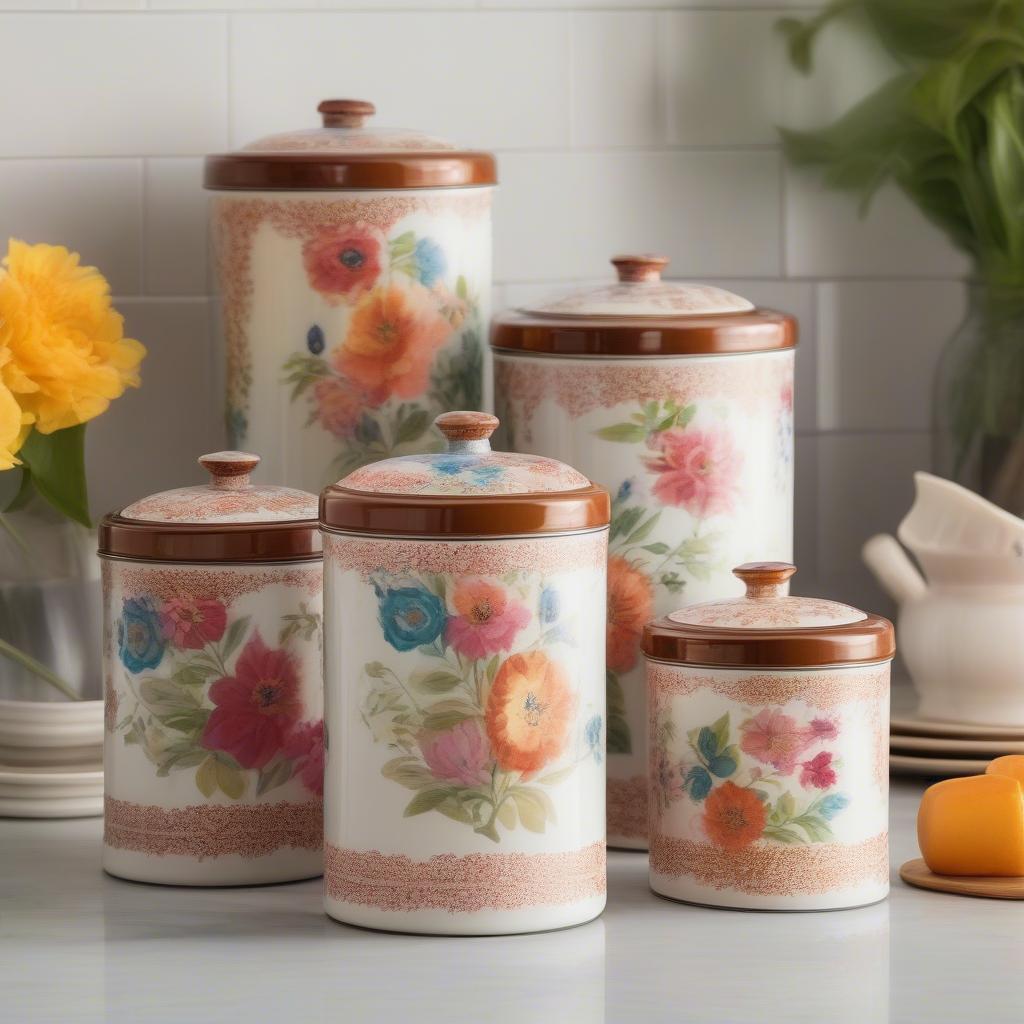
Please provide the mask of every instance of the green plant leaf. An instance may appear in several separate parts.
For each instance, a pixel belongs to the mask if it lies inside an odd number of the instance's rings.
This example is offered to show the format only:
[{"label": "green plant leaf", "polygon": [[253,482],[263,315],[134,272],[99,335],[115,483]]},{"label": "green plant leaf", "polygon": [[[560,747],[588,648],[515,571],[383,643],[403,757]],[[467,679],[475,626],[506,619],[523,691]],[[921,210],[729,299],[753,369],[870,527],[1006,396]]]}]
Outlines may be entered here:
[{"label": "green plant leaf", "polygon": [[409,817],[425,813],[438,807],[454,794],[452,788],[448,786],[435,786],[420,790],[408,803],[403,813],[403,817]]},{"label": "green plant leaf", "polygon": [[410,443],[419,439],[431,424],[431,419],[426,409],[417,409],[401,420],[398,427],[395,438],[395,444]]},{"label": "green plant leaf", "polygon": [[245,778],[241,769],[228,765],[218,758],[215,768],[217,783],[222,792],[232,799],[241,799],[245,789]]},{"label": "green plant leaf", "polygon": [[194,691],[183,687],[173,680],[156,677],[146,677],[139,682],[139,692],[147,707],[158,717],[169,714],[194,711],[201,708],[201,699]]},{"label": "green plant leaf", "polygon": [[261,769],[257,778],[256,794],[261,795],[288,782],[292,778],[294,766],[290,760],[278,760]]},{"label": "green plant leaf", "polygon": [[251,620],[251,616],[243,616],[230,624],[223,638],[221,653],[223,659],[226,663],[241,642],[249,626]]},{"label": "green plant leaf", "polygon": [[183,686],[199,686],[204,684],[213,676],[218,674],[218,670],[214,667],[193,661],[177,669],[170,678],[174,682]]},{"label": "green plant leaf", "polygon": [[553,807],[548,799],[539,790],[522,787],[516,787],[511,790],[511,796],[515,803],[521,823],[528,830],[535,833],[544,833],[548,819],[554,820]]},{"label": "green plant leaf", "polygon": [[436,781],[427,768],[416,758],[409,756],[401,756],[388,761],[381,767],[381,775],[411,790],[418,790]]},{"label": "green plant leaf", "polygon": [[2,512],[15,512],[25,507],[35,492],[33,487],[31,473],[26,467],[22,466],[21,469],[18,489]]},{"label": "green plant leaf", "polygon": [[448,692],[460,685],[463,681],[461,677],[451,672],[441,670],[423,674],[415,674],[410,677],[409,682],[416,689],[426,693],[438,694]]},{"label": "green plant leaf", "polygon": [[624,693],[619,678],[615,673],[608,671],[606,675],[607,731],[606,747],[608,754],[631,754],[631,735],[626,716]]},{"label": "green plant leaf", "polygon": [[211,798],[218,787],[216,767],[217,763],[216,759],[211,756],[207,756],[198,767],[195,778],[196,786],[205,797]]},{"label": "green plant leaf", "polygon": [[510,830],[517,828],[518,818],[515,801],[507,799],[502,802],[497,812],[497,819],[505,829]]},{"label": "green plant leaf", "polygon": [[663,555],[668,553],[670,549],[669,545],[662,542],[657,542],[643,546],[643,550],[644,550],[656,555]]},{"label": "green plant leaf", "polygon": [[724,752],[728,744],[730,728],[730,717],[728,711],[712,724],[711,729],[715,736],[717,743],[717,752]]},{"label": "green plant leaf", "polygon": [[651,533],[661,516],[660,510],[651,516],[633,531],[627,538],[625,542],[627,546],[637,544],[641,541],[646,539]]},{"label": "green plant leaf", "polygon": [[26,469],[31,475],[33,487],[53,507],[67,517],[87,527],[91,526],[89,513],[84,458],[85,424],[43,434],[33,428],[28,435],[18,454]]},{"label": "green plant leaf", "polygon": [[647,432],[644,426],[627,422],[608,426],[595,431],[596,436],[608,441],[624,443],[637,443],[646,439]]}]

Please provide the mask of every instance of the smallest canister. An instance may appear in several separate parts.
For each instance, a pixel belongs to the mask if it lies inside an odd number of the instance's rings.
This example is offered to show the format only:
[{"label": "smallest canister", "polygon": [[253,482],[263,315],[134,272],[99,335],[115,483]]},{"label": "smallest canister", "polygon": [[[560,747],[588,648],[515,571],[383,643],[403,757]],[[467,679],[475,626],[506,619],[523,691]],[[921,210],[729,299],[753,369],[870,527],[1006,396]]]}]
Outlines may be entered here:
[{"label": "smallest canister", "polygon": [[797,569],[788,563],[746,563],[733,571],[747,585],[744,597],[689,606],[647,625],[644,634],[649,705],[650,767],[650,885],[659,895],[703,905],[762,910],[829,910],[871,904],[888,895],[888,723],[890,666],[894,651],[894,629],[888,620],[827,599],[787,596],[787,582]]},{"label": "smallest canister", "polygon": [[297,880],[322,873],[323,693],[321,653],[322,553],[314,494],[250,481],[259,456],[229,450],[198,459],[210,475],[208,484],[160,492],[103,518],[99,532],[104,597],[105,787],[103,866],[108,873],[136,881],[192,885],[244,885]]}]

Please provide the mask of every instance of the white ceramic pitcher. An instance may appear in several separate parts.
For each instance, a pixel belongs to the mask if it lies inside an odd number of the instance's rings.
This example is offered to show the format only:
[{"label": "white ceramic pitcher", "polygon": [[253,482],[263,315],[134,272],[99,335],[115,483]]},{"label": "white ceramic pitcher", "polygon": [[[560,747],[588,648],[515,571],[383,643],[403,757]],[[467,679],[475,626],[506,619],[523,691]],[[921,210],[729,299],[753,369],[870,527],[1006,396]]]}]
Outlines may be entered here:
[{"label": "white ceramic pitcher", "polygon": [[916,500],[897,531],[900,542],[914,555],[925,576],[920,574],[896,539],[888,535],[873,536],[864,546],[863,559],[899,605],[898,645],[920,698],[919,712],[923,717],[977,724],[1024,726],[1024,521],[953,482],[922,472],[915,473]]}]

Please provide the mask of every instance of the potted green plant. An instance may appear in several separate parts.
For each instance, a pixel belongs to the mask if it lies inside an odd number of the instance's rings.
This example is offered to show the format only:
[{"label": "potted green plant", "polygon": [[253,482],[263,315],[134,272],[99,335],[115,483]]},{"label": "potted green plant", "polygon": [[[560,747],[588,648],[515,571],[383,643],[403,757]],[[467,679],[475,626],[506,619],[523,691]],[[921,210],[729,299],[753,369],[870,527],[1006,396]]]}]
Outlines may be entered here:
[{"label": "potted green plant", "polygon": [[836,0],[808,19],[783,18],[778,25],[787,37],[790,59],[802,72],[810,69],[815,39],[825,26],[841,15],[859,12],[902,69],[831,125],[814,131],[783,131],[784,150],[794,163],[820,166],[828,185],[858,194],[865,206],[882,183],[893,182],[972,259],[967,316],[945,348],[936,375],[933,406],[936,444],[936,469],[1018,515],[1024,515],[1024,0]]}]

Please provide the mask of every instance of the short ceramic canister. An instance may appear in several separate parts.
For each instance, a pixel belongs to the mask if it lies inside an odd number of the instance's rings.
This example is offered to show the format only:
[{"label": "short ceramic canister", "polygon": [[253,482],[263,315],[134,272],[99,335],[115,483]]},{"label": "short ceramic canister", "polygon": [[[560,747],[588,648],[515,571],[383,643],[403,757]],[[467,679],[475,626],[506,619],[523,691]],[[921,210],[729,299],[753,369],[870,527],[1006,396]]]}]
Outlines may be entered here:
[{"label": "short ceramic canister", "polygon": [[314,877],[322,872],[322,558],[315,495],[249,481],[259,457],[231,450],[201,457],[211,482],[154,494],[102,519],[99,535],[104,597],[105,734],[105,807],[103,868],[111,874],[138,881],[195,885],[249,885]]},{"label": "short ceramic canister", "polygon": [[491,203],[497,176],[494,157],[419,133],[373,125],[374,104],[358,100],[327,100],[319,104],[322,127],[277,134],[205,160],[205,187],[211,191],[210,220],[226,360],[226,417],[231,445],[260,450],[270,479],[316,491],[355,468],[391,455],[438,450],[440,442],[430,423],[435,415],[453,408],[490,406],[490,394],[484,394],[485,331],[490,313],[491,263]]},{"label": "short ceramic canister", "polygon": [[494,934],[546,930],[581,923],[600,915],[605,903],[604,766],[605,749],[604,598],[609,496],[574,469],[550,459],[491,451],[488,439],[499,421],[485,413],[455,412],[437,418],[449,448],[444,454],[398,457],[357,470],[321,495],[325,566],[325,657],[327,760],[325,784],[325,899],[327,914],[347,923],[389,930],[451,934]]},{"label": "short ceramic canister", "polygon": [[768,910],[824,910],[866,905],[888,894],[888,728],[890,663],[894,652],[894,629],[887,620],[829,600],[786,596],[786,582],[796,569],[785,563],[749,563],[734,570],[747,589],[741,598],[689,606],[646,626],[644,636],[649,700],[650,882],[656,893],[679,900],[713,906]]},{"label": "short ceramic canister", "polygon": [[642,849],[647,847],[645,697],[640,641],[643,624],[684,604],[737,596],[743,589],[729,569],[752,558],[792,559],[794,319],[715,287],[660,280],[667,259],[651,256],[614,257],[619,281],[497,316],[492,329],[496,404],[506,447],[562,459],[609,488],[613,498],[609,548],[607,661],[608,713],[608,843],[613,846]]}]

